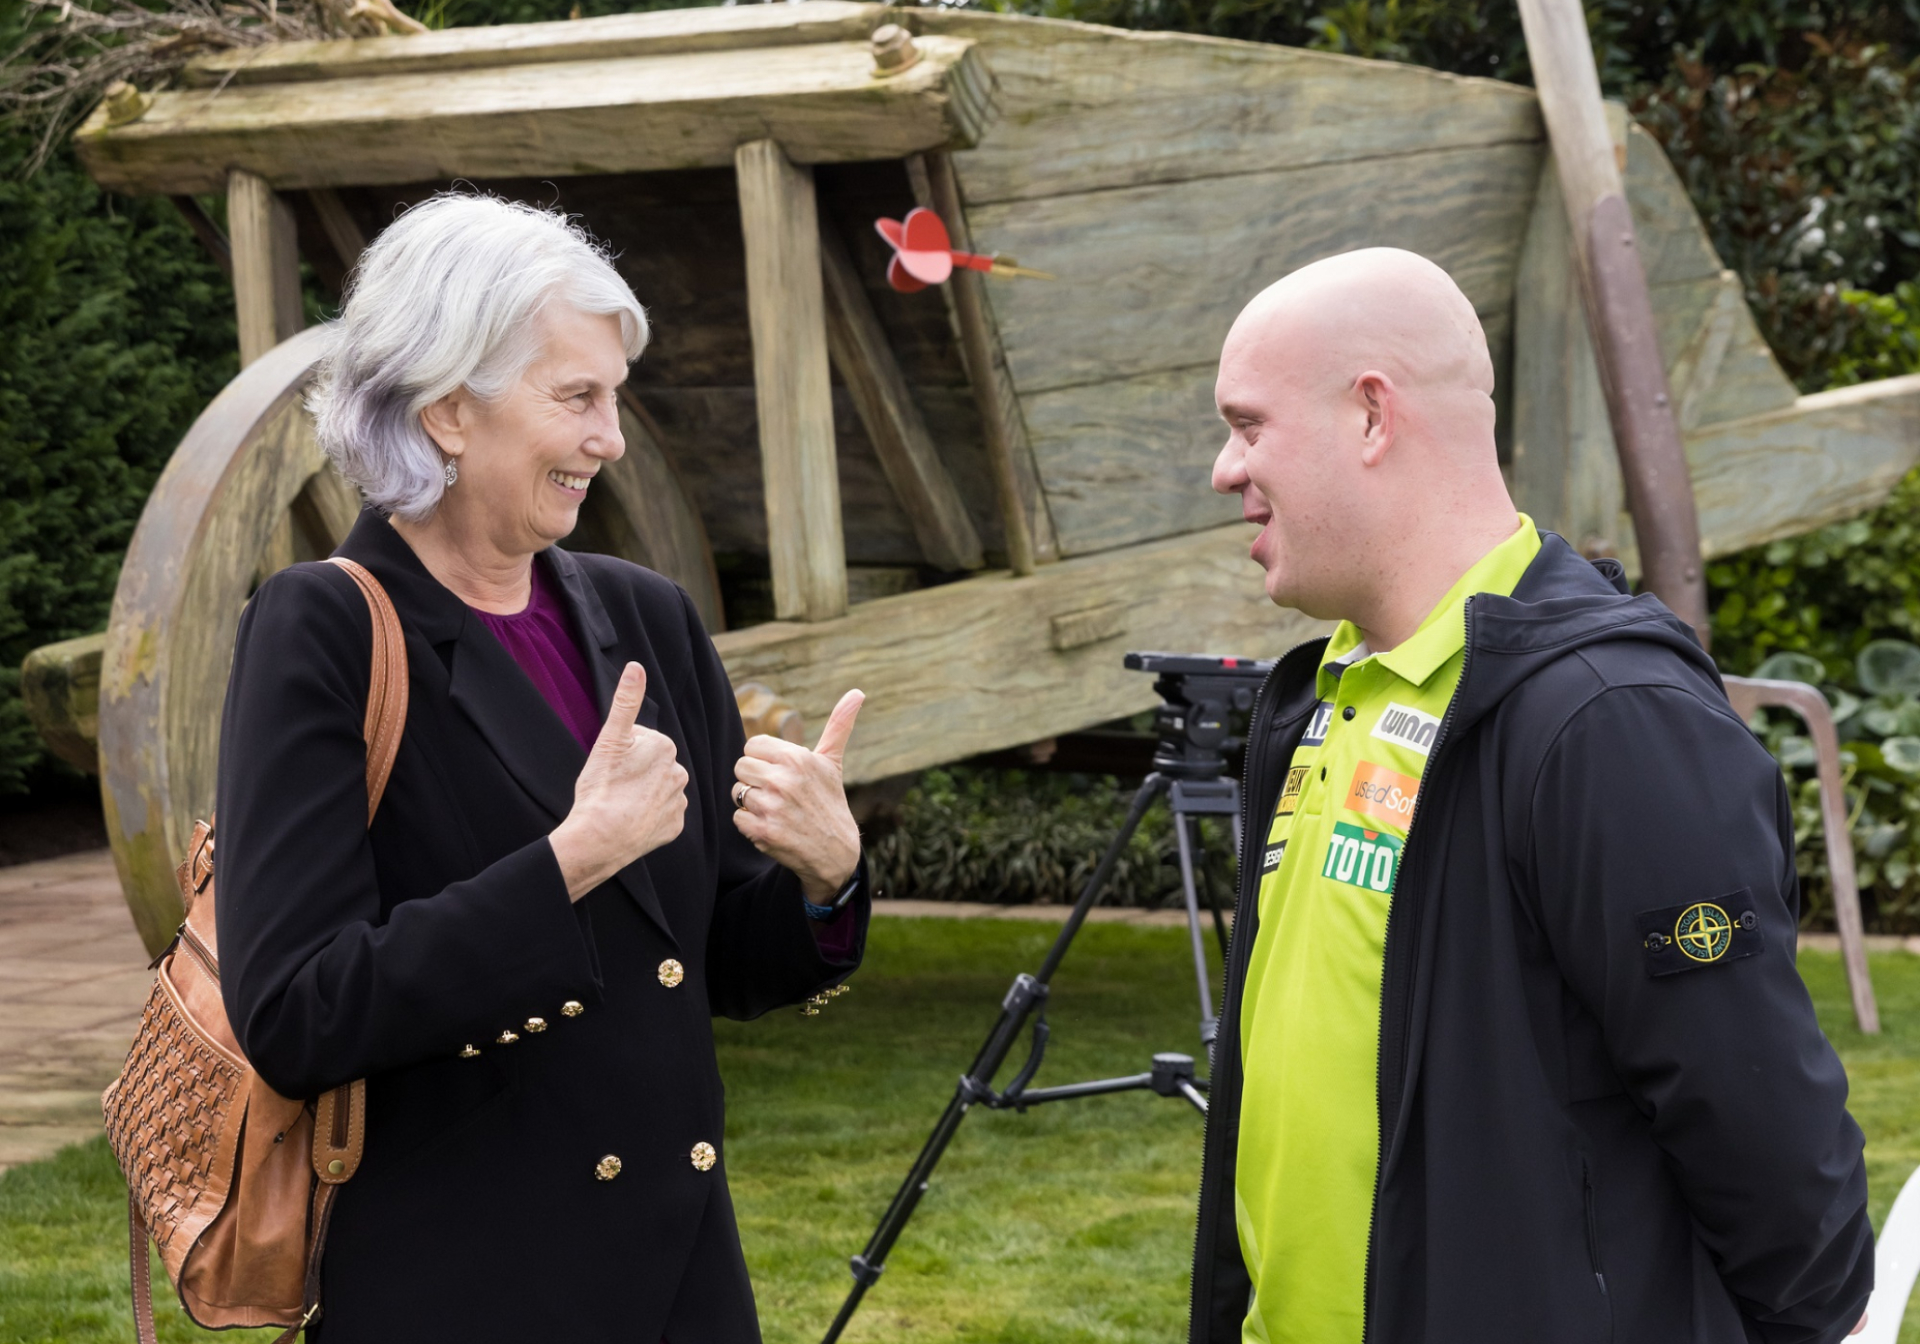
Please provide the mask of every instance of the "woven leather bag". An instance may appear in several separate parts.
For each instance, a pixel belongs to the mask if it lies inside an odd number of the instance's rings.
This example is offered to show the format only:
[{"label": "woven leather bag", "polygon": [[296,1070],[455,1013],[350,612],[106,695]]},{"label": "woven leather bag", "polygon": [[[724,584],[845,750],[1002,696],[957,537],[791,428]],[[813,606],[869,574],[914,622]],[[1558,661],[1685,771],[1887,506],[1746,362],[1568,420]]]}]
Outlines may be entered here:
[{"label": "woven leather bag", "polygon": [[[319,1271],[333,1197],[359,1166],[364,1140],[365,1083],[355,1080],[310,1102],[278,1095],[251,1068],[226,1017],[219,982],[212,823],[199,821],[178,875],[186,916],[172,944],[156,959],[157,975],[124,1068],[103,1095],[106,1133],[129,1187],[130,1268],[136,1329],[141,1344],[155,1344],[147,1249],[150,1235],[189,1318],[206,1329],[285,1326],[281,1341],[291,1341],[319,1312]],[[335,557],[360,587],[372,613],[373,653],[364,731],[369,825],[380,802],[404,728],[408,694],[407,659],[398,618],[384,589],[363,567]]]}]

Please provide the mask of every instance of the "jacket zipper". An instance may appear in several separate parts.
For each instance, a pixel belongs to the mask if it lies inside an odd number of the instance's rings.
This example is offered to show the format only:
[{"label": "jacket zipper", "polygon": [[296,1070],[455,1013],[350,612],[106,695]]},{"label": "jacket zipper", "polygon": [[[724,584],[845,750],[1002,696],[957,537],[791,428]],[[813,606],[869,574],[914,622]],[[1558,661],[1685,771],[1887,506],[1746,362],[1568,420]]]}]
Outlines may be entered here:
[{"label": "jacket zipper", "polygon": [[[1263,756],[1266,734],[1262,729],[1261,715],[1271,689],[1285,661],[1314,640],[1299,641],[1279,658],[1257,692],[1249,716],[1240,788],[1240,847],[1234,930],[1225,967],[1221,1008],[1209,1066],[1209,1079],[1217,1079],[1221,1071],[1222,1043],[1229,1040],[1229,1006],[1233,1000],[1234,973],[1244,942],[1242,931],[1250,895],[1257,894],[1258,881],[1249,884],[1249,875],[1259,870],[1246,860],[1254,845],[1251,818],[1256,756]],[[1203,1133],[1202,1164],[1196,1201],[1196,1250],[1201,1232],[1201,1207],[1207,1183],[1209,1145]],[[1193,1340],[1198,1279],[1201,1268],[1196,1259],[1194,1288],[1190,1290],[1187,1338]],[[1237,1036],[1237,1013],[1233,1025]]]},{"label": "jacket zipper", "polygon": [[[1377,1226],[1378,1203],[1382,1189],[1388,1137],[1386,1109],[1387,1019],[1389,997],[1385,977],[1387,954],[1391,947],[1398,900],[1391,900],[1384,934],[1382,960],[1383,974],[1379,1031],[1379,1061],[1376,1074],[1377,1155],[1374,1185],[1370,1207],[1363,1277],[1363,1325],[1362,1344],[1370,1344],[1372,1337],[1371,1289]],[[1476,594],[1468,596],[1463,609],[1464,636],[1460,676],[1438,728],[1408,826],[1399,872],[1404,877],[1422,805],[1419,799],[1427,795],[1426,780],[1438,778],[1441,755],[1462,689],[1466,686],[1473,648],[1471,614]],[[1402,1009],[1401,1039],[1408,1035],[1411,999]],[[1393,890],[1397,898],[1401,883],[1396,879]]]},{"label": "jacket zipper", "polygon": [[1582,1170],[1584,1208],[1590,1265],[1602,1298],[1607,1297],[1607,1288],[1599,1257],[1599,1243],[1593,1186],[1589,1166],[1583,1157]]}]

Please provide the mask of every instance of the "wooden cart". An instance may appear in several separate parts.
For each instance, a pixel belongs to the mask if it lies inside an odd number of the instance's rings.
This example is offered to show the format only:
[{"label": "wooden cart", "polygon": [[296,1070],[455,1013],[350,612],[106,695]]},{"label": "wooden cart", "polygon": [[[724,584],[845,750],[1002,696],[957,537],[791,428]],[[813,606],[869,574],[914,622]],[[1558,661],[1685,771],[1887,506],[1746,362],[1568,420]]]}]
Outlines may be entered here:
[{"label": "wooden cart", "polygon": [[[333,283],[395,210],[457,180],[572,210],[611,245],[657,329],[624,409],[629,455],[599,479],[575,542],[647,563],[685,584],[711,626],[734,682],[769,685],[817,725],[845,687],[870,694],[847,764],[856,783],[1054,735],[1153,704],[1148,679],[1121,670],[1130,646],[1277,655],[1315,627],[1265,602],[1236,500],[1211,493],[1207,470],[1221,438],[1210,395],[1221,337],[1248,297],[1292,268],[1333,251],[1388,243],[1430,255],[1459,280],[1489,331],[1499,376],[1501,447],[1521,506],[1586,549],[1632,555],[1617,466],[1568,260],[1566,228],[1534,93],[1514,85],[1266,45],[985,14],[813,0],[253,49],[200,62],[175,89],[96,112],[77,135],[81,157],[101,185],[128,193],[225,193],[244,370],[190,431],[154,492],[128,555],[105,638],[53,646],[28,661],[29,700],[73,760],[98,763],[112,843],[141,934],[157,948],[179,918],[170,874],[193,818],[209,810],[225,672],[240,608],[263,573],[332,548],[359,504],[320,458],[299,398],[324,338],[301,330],[298,263]],[[1920,454],[1920,378],[1799,397],[1779,369],[1658,146],[1619,117],[1616,132],[1710,555],[1798,532],[1875,504]],[[1056,273],[1057,283],[987,281],[974,273],[911,297],[888,290],[874,218],[934,206],[962,245]],[[870,40],[888,22],[912,31],[914,60]]]}]

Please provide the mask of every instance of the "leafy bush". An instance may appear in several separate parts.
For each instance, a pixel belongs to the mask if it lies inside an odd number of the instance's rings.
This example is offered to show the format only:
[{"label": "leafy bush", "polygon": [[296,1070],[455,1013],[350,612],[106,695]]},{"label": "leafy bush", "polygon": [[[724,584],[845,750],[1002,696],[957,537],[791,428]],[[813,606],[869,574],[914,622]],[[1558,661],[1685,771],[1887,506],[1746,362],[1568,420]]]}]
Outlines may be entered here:
[{"label": "leafy bush", "polygon": [[237,369],[232,291],[165,198],[131,200],[101,192],[66,152],[24,182],[18,170],[32,140],[0,129],[0,348],[7,352],[0,364],[0,795],[17,794],[70,772],[47,757],[18,700],[18,665],[32,647],[104,628],[123,552],[151,486],[184,430]]},{"label": "leafy bush", "polygon": [[[908,794],[891,829],[869,838],[869,859],[877,888],[891,897],[939,900],[982,900],[1000,903],[1070,904],[1077,899],[1125,817],[1133,794],[1111,777],[985,769],[929,770]],[[1101,900],[1101,904],[1152,908],[1183,903],[1171,817],[1162,803],[1153,806],[1119,858]],[[1233,902],[1234,864],[1224,829],[1204,826],[1201,877],[1225,907]]]},{"label": "leafy bush", "polygon": [[1758,324],[1784,366],[1806,392],[1880,373],[1841,367],[1849,347],[1889,334],[1871,326],[1875,303],[1867,291],[1909,283],[1920,262],[1920,63],[1883,46],[1854,40],[1833,44],[1808,33],[1806,60],[1796,69],[1747,65],[1722,73],[1683,53],[1666,79],[1640,91],[1633,104],[1637,120],[1665,144],[1723,261],[1741,275]]},{"label": "leafy bush", "polygon": [[[1832,708],[1840,741],[1843,782],[1858,880],[1869,924],[1890,932],[1920,931],[1920,646],[1904,640],[1880,639],[1866,643],[1844,675],[1834,679],[1824,661],[1804,652],[1779,652],[1755,667],[1753,675],[1821,686]],[[1832,922],[1832,889],[1825,858],[1825,834],[1813,747],[1797,717],[1781,711],[1764,711],[1759,725],[1762,736],[1787,772],[1794,808],[1805,923],[1827,925]]]}]

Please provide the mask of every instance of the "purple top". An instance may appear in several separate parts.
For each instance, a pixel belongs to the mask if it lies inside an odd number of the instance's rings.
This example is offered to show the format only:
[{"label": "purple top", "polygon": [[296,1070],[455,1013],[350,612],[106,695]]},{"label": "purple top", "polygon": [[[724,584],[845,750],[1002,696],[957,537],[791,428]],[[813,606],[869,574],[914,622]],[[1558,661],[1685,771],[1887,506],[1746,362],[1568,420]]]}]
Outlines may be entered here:
[{"label": "purple top", "polygon": [[[601,727],[587,667],[564,606],[542,565],[534,562],[529,603],[520,613],[500,614],[472,609],[511,656],[585,750],[590,751]],[[843,918],[844,910],[830,921],[810,921],[823,956],[842,961],[852,952],[856,923]]]},{"label": "purple top", "polygon": [[533,564],[529,605],[516,614],[499,614],[473,609],[520,667],[585,750],[591,750],[600,726],[587,667],[571,630],[568,615],[541,564]]}]

